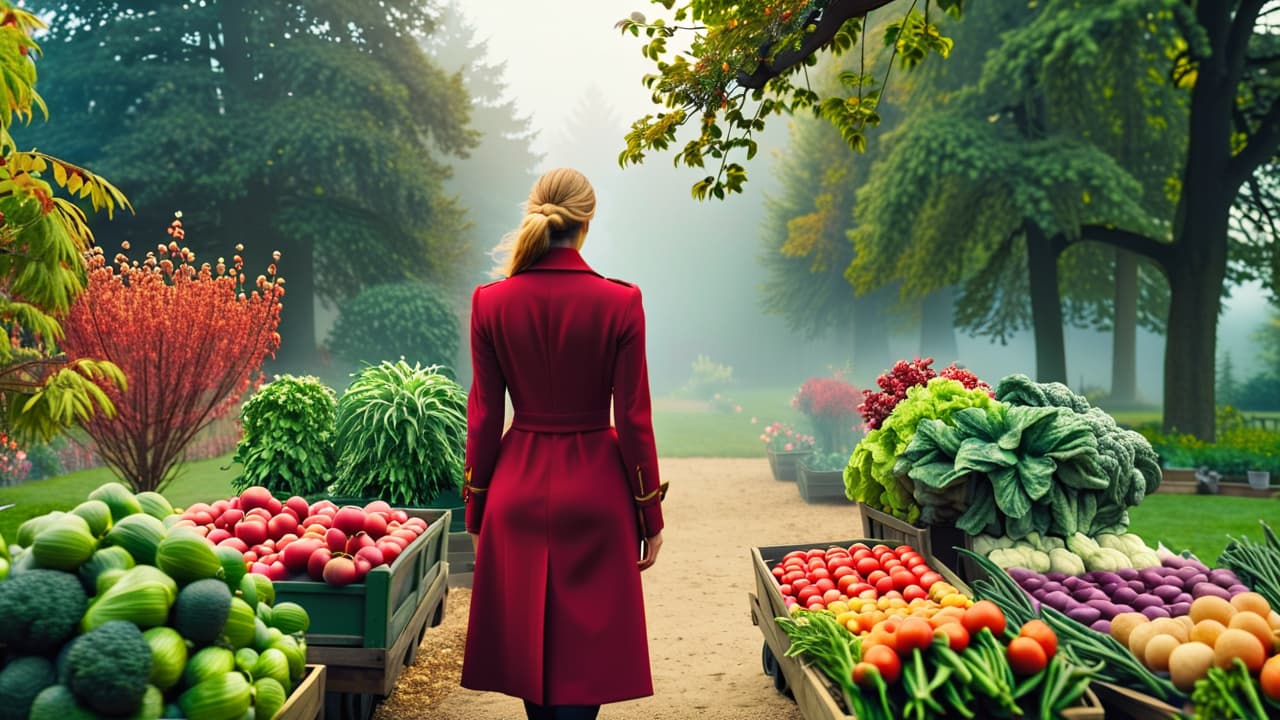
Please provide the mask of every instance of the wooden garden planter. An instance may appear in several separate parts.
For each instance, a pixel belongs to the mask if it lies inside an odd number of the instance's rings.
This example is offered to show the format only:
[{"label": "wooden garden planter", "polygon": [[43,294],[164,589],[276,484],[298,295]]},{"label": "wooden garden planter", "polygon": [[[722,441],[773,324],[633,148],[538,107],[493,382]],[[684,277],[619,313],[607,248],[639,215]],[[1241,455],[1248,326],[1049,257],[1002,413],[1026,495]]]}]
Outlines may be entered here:
[{"label": "wooden garden planter", "polygon": [[798,461],[810,455],[812,451],[777,451],[767,450],[769,462],[774,478],[779,481],[797,481]]},{"label": "wooden garden planter", "polygon": [[833,502],[849,503],[845,493],[844,475],[843,470],[836,470],[830,471],[809,469],[805,461],[801,460],[797,466],[797,486],[801,497],[808,503]]}]

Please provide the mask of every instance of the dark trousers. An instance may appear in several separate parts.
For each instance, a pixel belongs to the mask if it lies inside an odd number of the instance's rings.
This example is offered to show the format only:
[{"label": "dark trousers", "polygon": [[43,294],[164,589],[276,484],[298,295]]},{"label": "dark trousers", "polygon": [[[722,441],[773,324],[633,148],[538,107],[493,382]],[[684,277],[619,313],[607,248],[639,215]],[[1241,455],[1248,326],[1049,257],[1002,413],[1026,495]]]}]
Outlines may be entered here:
[{"label": "dark trousers", "polygon": [[527,720],[596,720],[600,705],[576,705],[544,706],[535,704],[528,701],[524,701]]}]

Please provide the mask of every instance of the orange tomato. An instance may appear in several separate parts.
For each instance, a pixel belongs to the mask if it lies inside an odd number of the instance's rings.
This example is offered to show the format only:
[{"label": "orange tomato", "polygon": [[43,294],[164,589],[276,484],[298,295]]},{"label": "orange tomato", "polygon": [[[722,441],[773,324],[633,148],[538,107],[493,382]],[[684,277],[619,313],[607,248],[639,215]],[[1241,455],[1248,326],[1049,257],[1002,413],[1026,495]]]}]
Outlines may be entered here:
[{"label": "orange tomato", "polygon": [[969,632],[965,629],[961,623],[952,618],[949,621],[939,626],[934,632],[934,638],[945,638],[949,648],[954,651],[960,652],[966,649],[970,640]]},{"label": "orange tomato", "polygon": [[875,666],[886,683],[892,684],[898,680],[901,672],[901,663],[897,653],[886,645],[875,645],[865,651],[862,656],[862,660]]},{"label": "orange tomato", "polygon": [[1055,632],[1044,622],[1038,619],[1029,621],[1021,628],[1019,635],[1023,637],[1028,637],[1040,644],[1047,658],[1052,658],[1056,651],[1058,644],[1058,639]]},{"label": "orange tomato", "polygon": [[1272,657],[1264,663],[1259,676],[1259,680],[1262,691],[1265,696],[1274,701],[1280,701],[1280,655]]},{"label": "orange tomato", "polygon": [[900,654],[904,655],[909,654],[911,650],[916,649],[925,650],[933,643],[933,629],[925,619],[914,617],[910,617],[903,620],[896,634],[897,648]]},{"label": "orange tomato", "polygon": [[1018,675],[1025,676],[1033,675],[1044,669],[1047,663],[1046,653],[1040,643],[1029,637],[1021,636],[1011,641],[1006,652],[1011,669]]},{"label": "orange tomato", "polygon": [[1006,620],[1004,614],[996,604],[988,600],[982,600],[975,603],[965,611],[962,621],[964,626],[971,634],[975,634],[984,627],[988,629],[998,638],[1004,633],[1006,626]]}]

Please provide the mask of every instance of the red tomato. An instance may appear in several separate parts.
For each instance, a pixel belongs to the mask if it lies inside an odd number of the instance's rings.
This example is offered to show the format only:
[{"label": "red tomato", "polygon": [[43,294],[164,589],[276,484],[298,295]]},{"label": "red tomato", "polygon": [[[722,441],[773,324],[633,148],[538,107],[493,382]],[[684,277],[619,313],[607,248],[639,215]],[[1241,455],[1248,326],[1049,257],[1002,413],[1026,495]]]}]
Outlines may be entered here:
[{"label": "red tomato", "polygon": [[860,561],[865,558],[874,558],[874,554],[868,549],[863,548],[857,551],[851,556],[855,563]]},{"label": "red tomato", "polygon": [[874,665],[886,683],[891,684],[898,680],[901,670],[901,664],[897,653],[891,648],[886,645],[875,645],[867,650],[863,655],[863,661]]},{"label": "red tomato", "polygon": [[896,633],[899,653],[905,655],[916,649],[922,650],[927,649],[933,642],[933,629],[925,619],[917,617],[908,617],[903,620]]},{"label": "red tomato", "polygon": [[382,551],[385,563],[389,566],[394,564],[396,559],[404,547],[394,542],[387,542],[385,538],[379,540],[375,545],[378,549]]},{"label": "red tomato", "polygon": [[369,545],[361,548],[355,554],[356,558],[362,558],[369,562],[372,567],[378,567],[384,563],[384,559],[381,551],[373,545]]},{"label": "red tomato", "polygon": [[814,586],[824,593],[837,587],[834,581],[828,578],[822,578],[813,582]]},{"label": "red tomato", "polygon": [[927,562],[924,557],[917,555],[913,555],[909,558],[904,560],[908,567],[913,567],[921,565],[927,566]]},{"label": "red tomato", "polygon": [[1033,675],[1044,669],[1047,663],[1046,653],[1040,643],[1030,637],[1021,636],[1011,641],[1008,647],[1007,654],[1010,666],[1015,674],[1025,676]]},{"label": "red tomato", "polygon": [[784,562],[791,559],[796,558],[802,559],[806,557],[804,551],[795,550],[797,551],[792,551],[783,556],[783,560]]},{"label": "red tomato", "polygon": [[821,597],[822,592],[816,586],[807,586],[797,591],[796,596],[799,601],[806,603],[813,597]]},{"label": "red tomato", "polygon": [[874,584],[884,577],[889,577],[888,573],[882,570],[877,570],[869,574],[863,573],[867,582],[871,584]]},{"label": "red tomato", "polygon": [[821,558],[825,557],[825,551],[821,549],[815,549],[807,550],[806,556],[810,559],[817,558]]},{"label": "red tomato", "polygon": [[946,640],[950,649],[957,652],[960,652],[966,649],[969,643],[970,637],[969,633],[960,622],[948,622],[938,627],[934,632],[935,638],[943,636]]},{"label": "red tomato", "polygon": [[333,553],[339,553],[345,551],[347,540],[346,534],[341,530],[335,527],[328,530],[325,535],[326,544]]},{"label": "red tomato", "polygon": [[901,562],[894,558],[887,558],[880,564],[884,570],[892,572],[896,568],[905,568]]},{"label": "red tomato", "polygon": [[837,588],[843,592],[848,593],[850,588],[860,583],[860,580],[854,575],[845,575],[837,579]]},{"label": "red tomato", "polygon": [[823,592],[822,599],[825,604],[830,604],[842,599],[842,593],[836,589],[830,589]]},{"label": "red tomato", "polygon": [[903,597],[899,591],[895,590],[891,590],[883,594],[883,597],[890,599],[901,599]]},{"label": "red tomato", "polygon": [[1039,643],[1044,651],[1046,658],[1052,658],[1057,649],[1058,643],[1057,635],[1047,624],[1040,620],[1032,620],[1025,623],[1018,634],[1022,637],[1028,637]]},{"label": "red tomato", "polygon": [[773,568],[771,572],[774,577],[779,579],[783,577],[785,573],[784,569],[780,566]]},{"label": "red tomato", "polygon": [[[784,597],[792,595],[795,592],[793,588],[790,584],[783,584],[778,587],[780,592]],[[385,547],[383,549],[385,555]]]},{"label": "red tomato", "polygon": [[998,638],[1004,633],[1006,626],[1006,620],[1000,608],[989,600],[980,600],[966,610],[961,620],[966,630],[973,634],[977,633],[982,628],[987,628]]},{"label": "red tomato", "polygon": [[797,580],[806,578],[805,572],[799,571],[790,571],[781,577],[781,581],[787,583],[793,583]]},{"label": "red tomato", "polygon": [[941,575],[933,571],[929,571],[918,577],[920,586],[926,590],[927,590],[934,584],[943,580]]},{"label": "red tomato", "polygon": [[873,557],[866,557],[857,561],[855,568],[859,574],[869,577],[873,573],[881,570],[880,562]]},{"label": "red tomato", "polygon": [[842,556],[834,559],[828,558],[827,567],[833,572],[841,568],[847,568],[853,570],[854,562],[849,556]]},{"label": "red tomato", "polygon": [[811,581],[815,582],[820,579],[826,579],[831,577],[830,571],[824,567],[818,567],[811,570],[808,575]]},{"label": "red tomato", "polygon": [[885,576],[875,583],[874,586],[878,594],[883,595],[895,588],[895,584],[893,578]]},{"label": "red tomato", "polygon": [[891,552],[892,550],[890,547],[882,543],[876,545],[871,548],[872,552],[878,555],[883,554],[887,552]]},{"label": "red tomato", "polygon": [[845,592],[852,597],[860,597],[869,590],[872,594],[876,592],[874,586],[865,582],[860,582],[851,585]]},{"label": "red tomato", "polygon": [[905,544],[898,546],[895,550],[899,557],[904,556],[902,555],[919,554],[912,546]]},{"label": "red tomato", "polygon": [[391,506],[386,501],[380,500],[375,500],[368,503],[364,506],[364,510],[368,513],[372,513],[376,512],[381,513],[390,513],[392,510]]},{"label": "red tomato", "polygon": [[877,667],[869,662],[863,661],[857,663],[854,667],[852,673],[852,679],[854,683],[860,687],[875,687],[875,678],[879,676],[879,671]]},{"label": "red tomato", "polygon": [[931,572],[927,565],[922,563],[912,566],[908,566],[913,575],[918,578],[923,577],[924,574]]},{"label": "red tomato", "polygon": [[891,574],[894,590],[902,591],[911,586],[916,584],[916,579],[911,575],[909,571],[904,571]]},{"label": "red tomato", "polygon": [[797,592],[811,585],[810,581],[802,576],[791,581],[790,583]]},{"label": "red tomato", "polygon": [[322,575],[324,580],[327,584],[339,587],[356,582],[357,570],[355,564],[351,558],[345,557],[333,557],[325,564]]},{"label": "red tomato", "polygon": [[869,550],[868,546],[863,543],[855,543],[848,548],[850,553],[855,554],[860,551],[865,550]]},{"label": "red tomato", "polygon": [[926,591],[918,585],[913,584],[907,586],[902,592],[903,598],[909,602],[916,599],[927,599],[928,595]]},{"label": "red tomato", "polygon": [[847,576],[856,576],[856,571],[851,567],[847,565],[840,565],[831,572],[831,577],[837,580]]}]

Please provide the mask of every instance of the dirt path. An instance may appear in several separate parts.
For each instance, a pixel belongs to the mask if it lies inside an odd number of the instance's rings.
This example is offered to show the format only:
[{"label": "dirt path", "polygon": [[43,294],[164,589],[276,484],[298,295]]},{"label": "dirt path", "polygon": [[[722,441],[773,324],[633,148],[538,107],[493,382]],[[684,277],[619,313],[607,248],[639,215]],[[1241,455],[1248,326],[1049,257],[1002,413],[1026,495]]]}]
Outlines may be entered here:
[{"label": "dirt path", "polygon": [[[672,482],[670,495],[664,506],[666,525],[663,548],[657,564],[643,575],[655,696],[604,707],[601,720],[697,718],[703,720],[800,720],[795,704],[777,693],[761,669],[762,633],[752,624],[746,598],[755,585],[747,551],[750,546],[806,543],[858,536],[859,515],[851,504],[808,505],[800,498],[794,483],[773,481],[766,459],[672,459],[661,461],[663,478]],[[452,589],[445,623],[427,633],[414,666],[406,670],[393,694],[380,707],[376,720],[431,717],[441,720],[462,720],[524,717],[520,701],[499,694],[474,692],[458,688],[469,592]]]}]

